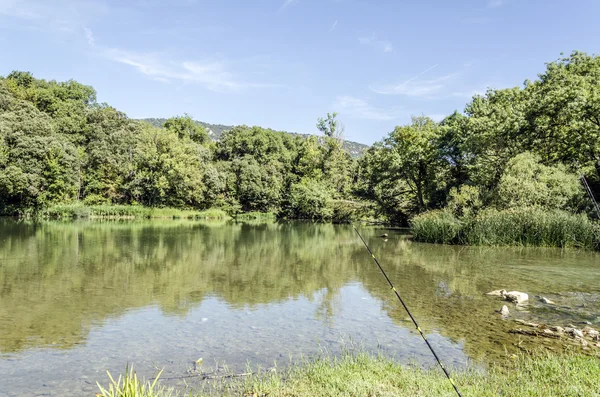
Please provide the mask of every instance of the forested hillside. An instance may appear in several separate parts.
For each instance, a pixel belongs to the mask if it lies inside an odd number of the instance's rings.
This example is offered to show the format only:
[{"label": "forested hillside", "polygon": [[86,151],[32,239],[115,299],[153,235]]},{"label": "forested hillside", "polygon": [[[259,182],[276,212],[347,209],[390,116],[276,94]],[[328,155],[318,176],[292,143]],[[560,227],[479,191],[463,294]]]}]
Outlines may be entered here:
[{"label": "forested hillside", "polygon": [[[229,126],[218,124],[212,124],[194,120],[194,122],[204,128],[208,134],[210,138],[216,141],[220,139],[224,132],[228,131],[234,128],[233,126]],[[361,157],[370,146],[347,140],[342,140],[342,148],[350,154],[353,158],[357,159]],[[163,118],[147,118],[145,119],[140,119],[156,127],[162,127],[167,120]],[[302,134],[287,132],[288,133],[295,136],[301,136],[305,138],[309,138],[312,136],[308,134]],[[325,138],[317,136],[318,141],[323,144],[326,144]]]},{"label": "forested hillside", "polygon": [[118,204],[202,209],[218,207],[232,213],[243,211],[273,212],[282,217],[341,220],[359,217],[375,218],[405,225],[417,214],[441,208],[457,220],[476,215],[483,209],[506,210],[531,207],[591,215],[593,209],[578,179],[584,173],[597,197],[600,191],[600,58],[577,52],[549,64],[539,78],[514,88],[491,89],[469,101],[463,113],[455,112],[439,123],[425,117],[415,117],[409,125],[400,126],[356,160],[342,146],[335,113],[317,121],[323,138],[298,136],[257,127],[230,127],[214,142],[204,127],[185,116],[161,121],[161,128],[131,118],[107,104],[97,103],[94,88],[74,81],[60,82],[37,79],[27,72],[13,72],[0,80],[0,214],[28,214],[57,203]]}]

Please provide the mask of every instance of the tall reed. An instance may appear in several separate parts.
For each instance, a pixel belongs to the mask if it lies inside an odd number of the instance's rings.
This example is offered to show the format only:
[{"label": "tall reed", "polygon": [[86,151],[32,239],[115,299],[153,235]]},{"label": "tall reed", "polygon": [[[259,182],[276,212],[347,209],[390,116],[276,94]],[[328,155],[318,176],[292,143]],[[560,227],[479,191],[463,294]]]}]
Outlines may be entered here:
[{"label": "tall reed", "polygon": [[508,245],[562,247],[593,248],[600,249],[600,225],[591,221],[585,214],[573,214],[559,210],[546,210],[536,207],[525,207],[501,210],[491,209],[483,210],[473,217],[464,217],[459,219],[448,210],[438,210],[425,213],[412,219],[412,231],[416,241],[435,243],[504,246]]}]

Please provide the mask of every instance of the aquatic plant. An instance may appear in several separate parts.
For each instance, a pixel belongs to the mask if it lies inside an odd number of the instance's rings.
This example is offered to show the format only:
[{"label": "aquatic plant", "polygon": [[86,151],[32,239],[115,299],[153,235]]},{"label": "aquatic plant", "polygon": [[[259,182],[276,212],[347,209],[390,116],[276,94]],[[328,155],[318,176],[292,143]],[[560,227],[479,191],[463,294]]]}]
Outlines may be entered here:
[{"label": "aquatic plant", "polygon": [[120,375],[116,381],[108,371],[107,372],[110,382],[107,390],[97,382],[100,392],[95,394],[98,397],[169,397],[175,395],[173,391],[162,386],[158,385],[158,380],[162,372],[162,369],[157,375],[152,383],[138,378],[136,373],[132,367],[125,370],[125,375]]}]

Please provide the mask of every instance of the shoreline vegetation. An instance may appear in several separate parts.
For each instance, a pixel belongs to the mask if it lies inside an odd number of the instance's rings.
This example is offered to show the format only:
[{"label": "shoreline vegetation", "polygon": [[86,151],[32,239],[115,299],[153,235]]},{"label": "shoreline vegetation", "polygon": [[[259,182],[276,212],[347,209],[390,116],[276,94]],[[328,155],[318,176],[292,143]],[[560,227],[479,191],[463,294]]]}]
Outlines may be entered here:
[{"label": "shoreline vegetation", "polygon": [[[387,357],[361,352],[346,352],[339,358],[327,356],[301,362],[281,371],[265,371],[238,378],[225,376],[209,387],[213,390],[180,394],[175,390],[162,386],[159,381],[151,388],[152,383],[139,380],[132,371],[117,380],[110,378],[108,387],[98,382],[101,392],[98,397],[173,397],[178,395],[195,396],[224,395],[267,396],[357,396],[374,395],[403,397],[428,396],[456,396],[449,382],[437,367],[426,370],[400,364]],[[539,351],[526,355],[512,355],[503,362],[492,366],[484,371],[472,369],[451,371],[454,380],[464,395],[481,397],[504,395],[514,397],[536,396],[540,397],[561,396],[567,397],[584,396],[595,397],[600,396],[600,360],[596,357],[569,353],[561,355]]]},{"label": "shoreline vegetation", "polygon": [[[559,210],[545,210],[539,207],[523,207],[500,210],[488,208],[477,213],[458,216],[449,209],[434,210],[415,216],[410,223],[410,230],[415,241],[419,242],[441,244],[481,246],[528,246],[595,249],[600,251],[600,224],[592,220],[584,214],[575,214]],[[37,213],[22,214],[22,217],[43,220],[52,220],[99,219],[103,220],[158,219],[226,220],[274,222],[280,219],[275,213],[251,212],[239,212],[232,215],[219,208],[200,210],[169,208],[156,208],[133,205],[86,205],[79,203],[50,206]],[[367,223],[378,223],[373,220],[360,219],[356,221]],[[340,223],[346,223],[353,219],[344,219]]]},{"label": "shoreline vegetation", "polygon": [[446,210],[431,211],[415,217],[412,221],[411,228],[415,240],[421,242],[442,244],[484,246],[535,246],[544,247],[600,249],[600,224],[592,221],[583,214],[574,214],[559,210],[545,210],[535,207],[525,207],[504,210],[488,209],[472,216],[458,217]]}]

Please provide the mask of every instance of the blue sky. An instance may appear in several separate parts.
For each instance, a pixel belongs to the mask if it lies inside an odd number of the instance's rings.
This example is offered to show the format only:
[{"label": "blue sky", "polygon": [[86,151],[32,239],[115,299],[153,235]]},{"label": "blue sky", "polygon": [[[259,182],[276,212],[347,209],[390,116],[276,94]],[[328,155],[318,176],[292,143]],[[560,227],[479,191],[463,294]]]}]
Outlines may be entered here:
[{"label": "blue sky", "polygon": [[516,86],[544,71],[544,64],[574,50],[600,53],[600,26],[596,19],[600,11],[600,1],[506,0],[370,0],[169,0],[0,0],[0,75],[16,70],[31,71],[36,77],[60,80],[73,79],[96,87],[99,101],[108,103],[134,118],[165,117],[186,113],[199,120],[215,123],[256,125],[295,132],[316,133],[316,118],[330,111],[338,111],[348,139],[370,144],[384,137],[397,125],[409,123],[411,115],[427,115],[437,120],[456,110],[462,111],[473,94],[484,92],[487,87],[502,88]]}]

